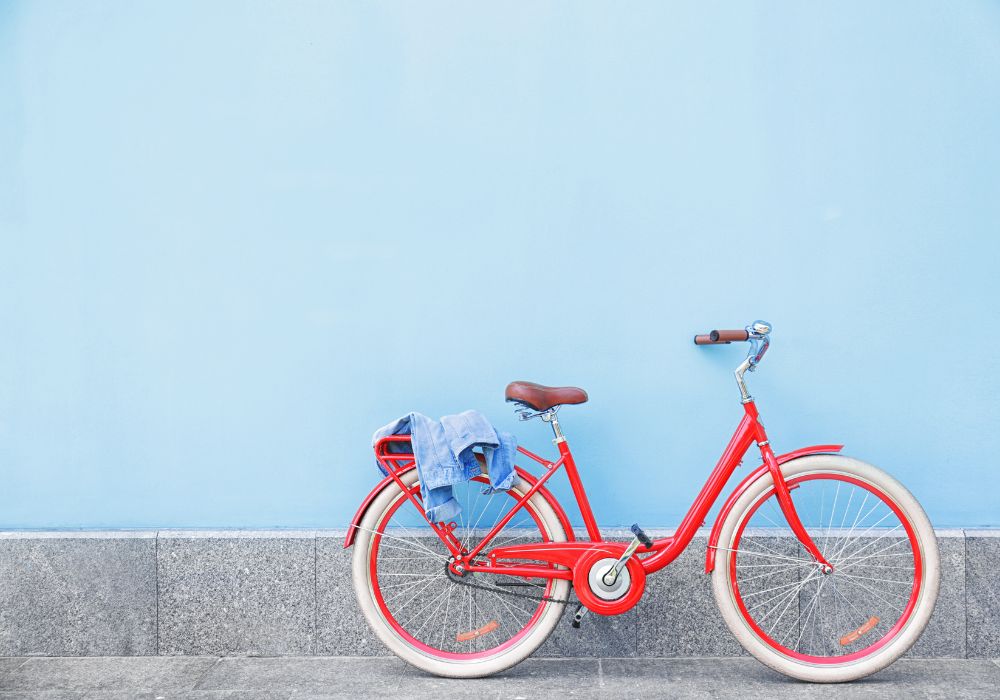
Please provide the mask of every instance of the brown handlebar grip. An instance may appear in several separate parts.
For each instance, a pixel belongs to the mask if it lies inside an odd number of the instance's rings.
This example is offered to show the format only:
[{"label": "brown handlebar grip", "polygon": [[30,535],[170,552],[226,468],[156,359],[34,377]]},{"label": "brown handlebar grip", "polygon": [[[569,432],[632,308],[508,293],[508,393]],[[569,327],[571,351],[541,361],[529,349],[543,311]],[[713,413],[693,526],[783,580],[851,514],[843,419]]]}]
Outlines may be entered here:
[{"label": "brown handlebar grip", "polygon": [[743,329],[738,330],[712,330],[709,335],[714,342],[742,342],[748,340],[748,332]]},{"label": "brown handlebar grip", "polygon": [[699,345],[712,344],[727,344],[731,342],[740,342],[748,340],[748,335],[747,330],[712,330],[709,334],[697,335],[694,338],[694,343]]}]

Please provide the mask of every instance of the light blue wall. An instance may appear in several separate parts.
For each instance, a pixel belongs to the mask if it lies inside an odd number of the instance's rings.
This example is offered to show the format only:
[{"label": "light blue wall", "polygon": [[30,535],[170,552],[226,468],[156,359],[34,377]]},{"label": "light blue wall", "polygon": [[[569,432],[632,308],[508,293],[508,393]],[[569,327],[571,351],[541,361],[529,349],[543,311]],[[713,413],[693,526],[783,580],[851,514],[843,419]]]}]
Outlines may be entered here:
[{"label": "light blue wall", "polygon": [[1000,525],[1000,241],[1000,5],[994,2],[782,3],[597,3],[111,2],[8,2],[0,13],[0,526],[344,526],[376,478],[368,443],[373,428],[412,408],[434,416],[476,406],[535,450],[552,449],[544,425],[516,423],[501,399],[504,384],[515,378],[585,386],[592,402],[563,410],[563,421],[604,524],[673,525],[679,520],[741,414],[731,374],[742,348],[695,348],[692,333],[766,317],[775,327],[773,348],[752,387],[777,450],[830,440],[897,475],[919,496],[938,526]]}]

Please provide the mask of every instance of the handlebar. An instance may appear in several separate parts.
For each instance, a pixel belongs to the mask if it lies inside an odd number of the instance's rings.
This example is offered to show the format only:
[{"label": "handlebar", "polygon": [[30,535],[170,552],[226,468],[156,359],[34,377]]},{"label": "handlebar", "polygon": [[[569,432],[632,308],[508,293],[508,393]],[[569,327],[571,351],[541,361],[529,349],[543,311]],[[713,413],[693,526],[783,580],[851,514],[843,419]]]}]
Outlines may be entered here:
[{"label": "handlebar", "polygon": [[713,330],[708,333],[694,336],[694,344],[699,345],[726,344],[733,342],[739,342],[750,341],[750,347],[746,358],[735,371],[736,378],[744,404],[752,400],[746,388],[743,377],[746,371],[754,371],[769,347],[770,342],[769,337],[772,327],[768,322],[758,320],[740,330]]},{"label": "handlebar", "polygon": [[745,329],[739,330],[713,330],[706,334],[698,335],[694,336],[694,343],[698,345],[719,344],[728,344],[732,342],[740,342],[747,341],[749,337],[749,332]]}]

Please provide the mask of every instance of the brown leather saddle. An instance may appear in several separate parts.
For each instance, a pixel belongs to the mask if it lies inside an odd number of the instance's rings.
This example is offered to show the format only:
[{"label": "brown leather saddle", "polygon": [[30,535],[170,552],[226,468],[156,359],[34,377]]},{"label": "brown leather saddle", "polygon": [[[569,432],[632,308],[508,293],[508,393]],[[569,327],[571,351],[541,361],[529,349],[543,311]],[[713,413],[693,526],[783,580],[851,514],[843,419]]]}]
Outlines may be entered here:
[{"label": "brown leather saddle", "polygon": [[545,411],[556,406],[567,404],[579,404],[588,401],[588,396],[585,390],[575,387],[551,387],[525,381],[515,381],[507,385],[505,392],[505,401],[523,404],[537,411]]}]

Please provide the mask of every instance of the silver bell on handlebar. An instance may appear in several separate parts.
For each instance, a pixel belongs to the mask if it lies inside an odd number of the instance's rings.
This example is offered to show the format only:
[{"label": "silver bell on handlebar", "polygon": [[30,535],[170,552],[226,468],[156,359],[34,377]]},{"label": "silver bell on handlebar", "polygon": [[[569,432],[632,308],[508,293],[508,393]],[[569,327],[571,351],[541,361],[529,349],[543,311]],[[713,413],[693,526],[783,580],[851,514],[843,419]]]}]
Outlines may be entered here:
[{"label": "silver bell on handlebar", "polygon": [[755,336],[766,336],[771,332],[772,327],[768,322],[761,320],[756,320],[746,329],[749,334]]}]

